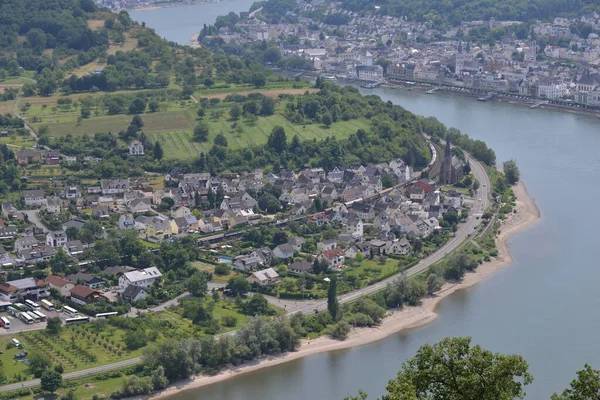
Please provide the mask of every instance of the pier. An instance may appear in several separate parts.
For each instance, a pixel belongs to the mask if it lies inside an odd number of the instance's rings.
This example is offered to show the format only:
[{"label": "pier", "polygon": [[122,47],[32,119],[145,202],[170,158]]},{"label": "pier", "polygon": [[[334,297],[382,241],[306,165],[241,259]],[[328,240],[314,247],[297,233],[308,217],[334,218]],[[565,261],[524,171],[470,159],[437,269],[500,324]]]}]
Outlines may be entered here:
[{"label": "pier", "polygon": [[494,93],[491,93],[486,96],[481,97],[476,100],[484,102],[492,99],[496,96],[495,95]]}]

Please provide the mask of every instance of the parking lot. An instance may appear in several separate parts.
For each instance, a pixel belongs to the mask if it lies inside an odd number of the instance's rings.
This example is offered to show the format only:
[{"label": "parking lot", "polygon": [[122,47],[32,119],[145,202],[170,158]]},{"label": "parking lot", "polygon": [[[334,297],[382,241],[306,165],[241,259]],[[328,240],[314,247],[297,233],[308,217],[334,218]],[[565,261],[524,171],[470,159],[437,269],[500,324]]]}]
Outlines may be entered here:
[{"label": "parking lot", "polygon": [[[5,312],[0,313],[0,317],[6,317],[10,321],[11,325],[10,329],[0,328],[0,335],[8,335],[16,333],[37,330],[46,328],[46,322],[42,322],[30,324],[27,324],[21,320],[17,317],[11,315]],[[63,321],[69,317],[67,315],[54,311],[49,311],[44,309],[40,309],[40,313],[41,312],[49,318],[54,317],[59,317]]]}]

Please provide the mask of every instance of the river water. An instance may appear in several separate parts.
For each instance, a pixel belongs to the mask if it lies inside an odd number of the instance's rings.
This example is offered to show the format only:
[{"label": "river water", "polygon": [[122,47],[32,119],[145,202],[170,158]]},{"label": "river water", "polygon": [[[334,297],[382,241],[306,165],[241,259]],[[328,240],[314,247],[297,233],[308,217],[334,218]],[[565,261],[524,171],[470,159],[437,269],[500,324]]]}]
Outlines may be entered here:
[{"label": "river water", "polygon": [[[340,399],[363,388],[373,399],[383,393],[386,382],[393,377],[404,361],[415,354],[420,345],[438,341],[447,336],[472,336],[475,342],[494,351],[522,354],[528,362],[535,381],[527,390],[527,399],[548,399],[552,393],[565,387],[586,362],[600,369],[600,354],[597,337],[600,330],[600,294],[598,287],[600,272],[595,247],[599,245],[597,233],[600,222],[600,213],[595,210],[600,194],[597,184],[600,173],[600,121],[593,117],[524,107],[503,102],[477,102],[473,98],[439,94],[429,95],[416,91],[378,88],[362,92],[376,94],[417,114],[437,117],[442,122],[487,142],[496,152],[499,163],[514,157],[520,167],[522,178],[540,208],[542,220],[529,229],[512,237],[509,245],[515,261],[478,285],[455,294],[441,302],[438,308],[439,318],[427,326],[399,333],[374,343],[346,350],[320,354],[251,373],[176,396],[176,400],[209,399],[245,400],[285,399],[290,400],[321,399]],[[161,24],[172,24],[158,17],[153,25],[147,17],[146,23],[161,32]],[[181,9],[182,19],[186,13],[183,7],[166,10],[171,13]]]}]

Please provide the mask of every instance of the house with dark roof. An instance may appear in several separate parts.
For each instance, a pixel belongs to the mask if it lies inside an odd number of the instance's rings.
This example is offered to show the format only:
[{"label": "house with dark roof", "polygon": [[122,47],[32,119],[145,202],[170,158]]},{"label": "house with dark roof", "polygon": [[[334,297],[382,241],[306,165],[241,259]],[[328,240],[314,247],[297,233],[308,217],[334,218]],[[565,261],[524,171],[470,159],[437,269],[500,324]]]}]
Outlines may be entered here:
[{"label": "house with dark roof", "polygon": [[288,266],[288,271],[291,273],[297,274],[301,274],[308,273],[312,271],[313,265],[312,263],[305,260],[301,260],[293,263]]},{"label": "house with dark roof", "polygon": [[43,206],[47,206],[47,200],[43,190],[24,190],[23,193],[24,201],[26,206],[34,206],[38,207]]},{"label": "house with dark roof", "polygon": [[121,298],[126,301],[132,302],[136,302],[144,299],[148,296],[148,292],[142,287],[134,285],[130,285],[121,293]]}]

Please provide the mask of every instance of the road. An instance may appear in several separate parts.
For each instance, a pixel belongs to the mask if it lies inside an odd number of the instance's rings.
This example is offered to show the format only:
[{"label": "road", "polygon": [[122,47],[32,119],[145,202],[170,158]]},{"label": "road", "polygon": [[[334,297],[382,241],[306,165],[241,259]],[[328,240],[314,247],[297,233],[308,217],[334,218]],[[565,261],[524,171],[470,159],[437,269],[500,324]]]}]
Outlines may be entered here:
[{"label": "road", "polygon": [[[20,119],[24,122],[24,127],[29,133],[33,138],[36,142],[38,139],[38,137],[34,130],[28,125],[24,117],[20,115],[19,110],[19,104],[21,100],[21,96],[19,93],[19,95],[16,102],[15,103],[13,112],[16,117]],[[34,80],[31,81],[35,82]]]},{"label": "road", "polygon": [[[414,276],[422,272],[433,264],[439,261],[455,249],[469,237],[482,222],[482,219],[474,217],[478,214],[482,214],[490,206],[490,187],[491,183],[483,165],[471,157],[468,157],[474,177],[479,181],[480,187],[474,195],[474,204],[469,217],[466,222],[461,224],[458,229],[453,238],[437,251],[406,271],[405,272],[408,277]],[[327,309],[327,299],[309,300],[303,301],[283,300],[272,297],[268,297],[269,302],[274,305],[285,308],[288,314],[294,314],[299,312],[308,313]],[[379,291],[398,278],[399,274],[393,276],[370,286],[339,296],[338,297],[339,302],[343,304],[349,302],[366,295]]]},{"label": "road", "polygon": [[37,227],[43,230],[44,234],[45,233],[49,232],[48,228],[45,226],[39,218],[37,210],[22,210],[22,212],[26,214],[30,223],[34,224]]},{"label": "road", "polygon": [[[482,222],[482,218],[476,219],[475,215],[483,213],[490,205],[490,191],[491,183],[484,167],[478,161],[467,155],[474,176],[481,184],[474,197],[474,205],[467,221],[459,226],[455,236],[436,252],[406,271],[406,275],[410,277],[419,274],[454,250],[466,240],[469,236]],[[269,302],[278,306],[284,306],[289,316],[299,312],[310,313],[316,310],[321,311],[327,309],[327,299],[299,301],[281,300],[269,296]],[[73,379],[104,372],[133,365],[141,362],[141,357],[130,359],[97,367],[69,373],[63,375],[63,379]],[[378,283],[338,297],[339,302],[343,304],[380,290],[399,277],[399,273]],[[40,380],[33,380],[0,387],[0,392],[15,390],[25,387],[34,387],[40,384]],[[236,331],[226,333],[231,334]],[[187,295],[184,293],[181,297]]]}]

